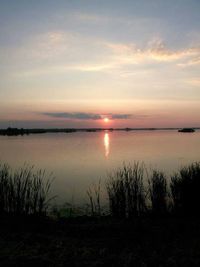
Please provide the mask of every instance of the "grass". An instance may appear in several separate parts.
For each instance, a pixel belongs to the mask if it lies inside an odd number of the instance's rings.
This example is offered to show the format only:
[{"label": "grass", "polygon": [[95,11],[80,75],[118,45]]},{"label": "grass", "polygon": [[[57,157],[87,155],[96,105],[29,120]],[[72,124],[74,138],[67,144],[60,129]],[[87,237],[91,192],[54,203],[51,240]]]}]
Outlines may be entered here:
[{"label": "grass", "polygon": [[145,171],[145,167],[143,163],[135,162],[133,166],[124,164],[123,167],[118,169],[112,173],[109,174],[109,178],[106,185],[108,194],[110,210],[112,216],[117,217],[131,218],[132,217],[138,216],[145,212],[146,208],[145,195],[145,191],[144,187],[143,182]]},{"label": "grass", "polygon": [[[200,219],[199,215],[200,163],[194,163],[183,167],[170,178],[158,169],[148,173],[143,163],[136,162],[132,165],[126,164],[110,173],[106,185],[110,207],[110,216],[102,216],[100,183],[91,187],[88,192],[91,212],[89,216],[70,217],[66,219],[62,217],[54,219],[44,215],[49,205],[49,192],[51,185],[51,180],[47,179],[44,171],[36,170],[32,167],[25,166],[13,172],[9,166],[4,164],[0,166],[0,266],[7,266],[85,266],[89,267],[112,266],[128,267],[135,266],[141,267],[148,266],[172,267],[179,266],[183,267],[194,266],[200,266]],[[12,217],[6,215],[12,213]],[[28,216],[16,216],[18,215],[30,215]],[[148,183],[144,182],[147,177]],[[172,207],[168,204],[172,202]],[[157,216],[148,216],[152,214]]]},{"label": "grass", "polygon": [[6,164],[2,164],[0,167],[0,214],[6,214],[23,215],[42,215],[46,214],[46,213],[50,199],[49,196],[49,192],[52,179],[45,179],[45,171],[41,170],[35,170],[34,167],[26,165],[13,172],[11,168]]},{"label": "grass", "polygon": [[165,174],[162,172],[157,170],[153,170],[148,181],[149,197],[150,197],[151,205],[151,212],[155,215],[161,215],[166,214],[167,210],[167,198],[168,194],[167,187],[167,180]]},{"label": "grass", "polygon": [[[130,218],[152,214],[153,215],[160,216],[169,214],[186,216],[190,215],[195,216],[200,216],[200,163],[198,162],[183,167],[176,173],[170,177],[167,177],[162,171],[154,170],[149,174],[146,170],[144,163],[135,162],[133,165],[128,165],[124,164],[122,168],[119,168],[111,173],[109,176],[106,184],[108,196],[110,211],[111,216],[121,218]],[[148,178],[148,184],[145,185],[144,180]],[[169,181],[169,185],[168,187],[167,181]]]},{"label": "grass", "polygon": [[[124,163],[122,167],[115,170],[109,174],[106,183],[106,188],[108,199],[109,211],[109,215],[116,218],[134,218],[152,215],[160,216],[168,214],[186,216],[190,215],[195,216],[200,216],[200,163],[198,162],[183,167],[171,177],[167,177],[162,171],[156,170],[148,172],[144,163],[134,162],[133,165]],[[35,170],[34,167],[26,165],[14,171],[6,164],[0,164],[0,215],[4,214],[23,215],[45,215],[49,209],[50,197],[51,178],[47,178],[44,170]],[[93,217],[99,217],[106,213],[102,211],[101,202],[101,183],[100,179],[98,184],[94,184],[87,190],[87,194],[89,201],[89,206],[90,210],[89,215]],[[74,216],[77,212],[73,213],[74,207],[69,207],[70,214]]]},{"label": "grass", "polygon": [[173,203],[174,212],[178,214],[195,215],[200,216],[200,163],[196,162],[184,167],[180,168],[179,172],[175,173],[171,178],[171,182],[170,184]]},{"label": "grass", "polygon": [[101,180],[99,180],[98,184],[94,184],[88,188],[87,193],[87,195],[89,199],[89,204],[91,212],[91,216],[101,216],[101,205],[100,201],[101,189]]}]

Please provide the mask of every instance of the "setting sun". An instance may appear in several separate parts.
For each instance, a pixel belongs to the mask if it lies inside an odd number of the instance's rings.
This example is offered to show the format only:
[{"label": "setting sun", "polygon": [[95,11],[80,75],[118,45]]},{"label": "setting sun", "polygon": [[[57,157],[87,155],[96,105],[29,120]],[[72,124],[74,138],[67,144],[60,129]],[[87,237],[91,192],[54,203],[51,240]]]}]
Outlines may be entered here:
[{"label": "setting sun", "polygon": [[109,122],[109,118],[105,117],[107,118],[104,118],[104,122],[106,123]]}]

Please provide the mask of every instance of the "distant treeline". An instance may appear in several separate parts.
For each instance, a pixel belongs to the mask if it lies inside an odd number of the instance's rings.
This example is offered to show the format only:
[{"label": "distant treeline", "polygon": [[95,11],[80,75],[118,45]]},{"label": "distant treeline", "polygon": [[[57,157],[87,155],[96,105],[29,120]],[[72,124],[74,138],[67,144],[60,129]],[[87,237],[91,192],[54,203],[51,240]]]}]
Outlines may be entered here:
[{"label": "distant treeline", "polygon": [[[178,130],[183,132],[185,131],[178,129],[180,128],[61,128],[63,129],[55,128],[50,129],[36,128],[32,129],[16,128],[9,127],[6,129],[0,129],[0,135],[14,136],[21,135],[35,134],[50,133],[64,133],[83,132],[91,132],[110,131],[144,131],[163,130]],[[194,131],[193,129],[200,129],[200,128],[194,127],[196,128],[185,128],[183,129],[187,129],[186,133],[187,132],[193,132],[191,131],[187,131],[191,129]]]},{"label": "distant treeline", "polygon": [[35,129],[13,128],[10,127],[6,129],[1,129],[0,131],[0,135],[5,135],[12,136],[23,135],[34,134],[51,133],[65,132],[68,133],[72,132],[76,132],[76,129]]}]

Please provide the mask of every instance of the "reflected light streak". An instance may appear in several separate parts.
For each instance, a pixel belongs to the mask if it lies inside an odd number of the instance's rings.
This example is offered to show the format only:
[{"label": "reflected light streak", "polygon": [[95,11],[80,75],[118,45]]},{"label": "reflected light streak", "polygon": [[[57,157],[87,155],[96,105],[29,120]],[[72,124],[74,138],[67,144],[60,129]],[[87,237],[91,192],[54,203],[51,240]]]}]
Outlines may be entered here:
[{"label": "reflected light streak", "polygon": [[104,140],[105,154],[106,159],[109,155],[110,149],[109,145],[110,146],[109,134],[107,133],[105,133],[104,136]]}]

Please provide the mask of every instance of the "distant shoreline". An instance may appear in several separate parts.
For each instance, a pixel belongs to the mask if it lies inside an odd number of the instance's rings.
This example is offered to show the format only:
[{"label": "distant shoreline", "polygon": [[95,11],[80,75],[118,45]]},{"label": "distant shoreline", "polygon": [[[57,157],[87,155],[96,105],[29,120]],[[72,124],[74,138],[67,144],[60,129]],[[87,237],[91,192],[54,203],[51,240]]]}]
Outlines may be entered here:
[{"label": "distant shoreline", "polygon": [[[3,136],[25,135],[34,134],[53,133],[66,133],[85,132],[94,132],[111,131],[109,132],[116,131],[148,131],[167,130],[177,130],[182,129],[177,127],[159,128],[112,128],[45,128],[12,128],[10,127],[6,129],[0,129],[0,135]],[[192,129],[198,130],[200,127],[192,127]]]}]

